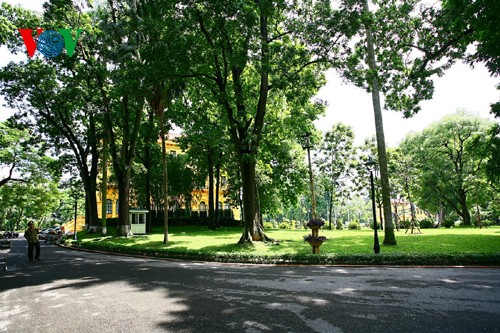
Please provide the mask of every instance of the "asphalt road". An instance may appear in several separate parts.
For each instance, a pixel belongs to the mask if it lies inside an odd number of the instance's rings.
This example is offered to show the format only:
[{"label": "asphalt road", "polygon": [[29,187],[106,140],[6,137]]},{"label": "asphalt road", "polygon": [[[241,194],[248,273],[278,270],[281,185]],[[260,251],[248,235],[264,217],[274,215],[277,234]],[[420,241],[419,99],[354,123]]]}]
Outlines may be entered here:
[{"label": "asphalt road", "polygon": [[42,244],[42,261],[28,264],[25,239],[12,240],[12,248],[7,257],[8,270],[0,272],[0,332],[234,332],[454,332],[500,332],[500,268],[404,268],[382,267],[288,266],[248,265],[170,261],[81,252]]}]

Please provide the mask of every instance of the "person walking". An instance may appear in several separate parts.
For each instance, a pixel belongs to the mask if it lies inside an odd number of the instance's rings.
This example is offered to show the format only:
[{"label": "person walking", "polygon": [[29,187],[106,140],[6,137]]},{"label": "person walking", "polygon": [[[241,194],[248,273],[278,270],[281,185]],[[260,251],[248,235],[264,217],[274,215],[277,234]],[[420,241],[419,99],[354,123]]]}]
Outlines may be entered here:
[{"label": "person walking", "polygon": [[33,262],[33,250],[36,249],[35,258],[35,259],[40,260],[40,255],[41,249],[39,240],[38,235],[38,230],[34,227],[34,223],[29,221],[28,225],[28,229],[25,231],[24,236],[27,239],[28,243],[28,254],[29,262]]}]

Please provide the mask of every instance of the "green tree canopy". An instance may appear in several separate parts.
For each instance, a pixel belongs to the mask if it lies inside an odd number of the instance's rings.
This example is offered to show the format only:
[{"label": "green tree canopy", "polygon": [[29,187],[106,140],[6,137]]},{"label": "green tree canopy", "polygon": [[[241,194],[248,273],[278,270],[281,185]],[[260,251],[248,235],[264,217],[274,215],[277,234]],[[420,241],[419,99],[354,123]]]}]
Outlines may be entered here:
[{"label": "green tree canopy", "polygon": [[[479,143],[488,139],[486,134],[493,124],[489,121],[465,112],[460,112],[456,114],[445,117],[440,121],[433,124],[420,133],[407,137],[402,144],[403,153],[410,156],[415,168],[419,171],[416,192],[419,204],[423,208],[428,208],[435,210],[438,205],[437,201],[432,201],[433,206],[429,207],[430,198],[435,198],[445,203],[461,217],[465,225],[471,225],[470,210],[474,193],[488,191],[486,187],[477,188],[476,182],[485,177],[484,168],[488,159],[481,156],[478,147]],[[480,197],[487,197],[485,194]]]}]

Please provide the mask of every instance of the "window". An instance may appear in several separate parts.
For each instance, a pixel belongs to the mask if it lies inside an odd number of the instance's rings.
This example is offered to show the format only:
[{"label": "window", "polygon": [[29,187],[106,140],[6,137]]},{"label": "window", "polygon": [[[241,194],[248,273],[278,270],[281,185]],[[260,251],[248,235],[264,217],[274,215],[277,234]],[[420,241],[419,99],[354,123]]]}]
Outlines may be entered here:
[{"label": "window", "polygon": [[115,214],[118,215],[119,203],[119,202],[117,199],[115,206]]},{"label": "window", "polygon": [[112,201],[111,199],[107,199],[106,204],[106,214],[112,214]]},{"label": "window", "polygon": [[176,151],[172,150],[170,152],[171,155],[176,156]]},{"label": "window", "polygon": [[204,201],[202,201],[199,206],[199,211],[204,211],[202,212],[206,211],[206,205]]},{"label": "window", "polygon": [[224,209],[227,210],[231,209],[230,208],[230,207],[229,203],[225,203],[224,205]]},{"label": "window", "polygon": [[220,202],[218,202],[218,209],[221,210],[222,210],[222,203]]},{"label": "window", "polygon": [[224,186],[222,187],[226,186],[227,182],[226,178],[227,177],[223,176],[221,178],[221,186]]}]

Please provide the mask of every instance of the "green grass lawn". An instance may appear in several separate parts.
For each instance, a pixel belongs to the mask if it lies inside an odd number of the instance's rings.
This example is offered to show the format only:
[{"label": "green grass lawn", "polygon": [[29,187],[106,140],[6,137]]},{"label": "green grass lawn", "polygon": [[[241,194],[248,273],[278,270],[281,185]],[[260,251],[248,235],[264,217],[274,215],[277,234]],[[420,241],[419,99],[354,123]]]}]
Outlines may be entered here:
[{"label": "green grass lawn", "polygon": [[[109,236],[87,235],[83,232],[79,234],[79,246],[83,248],[131,254],[137,254],[161,257],[233,262],[339,264],[385,264],[408,265],[500,265],[500,226],[480,229],[468,228],[436,229],[422,229],[422,234],[405,234],[405,230],[396,231],[398,246],[383,246],[383,231],[379,231],[381,254],[373,255],[373,231],[369,229],[352,231],[348,230],[332,230],[320,229],[320,235],[329,238],[320,248],[320,254],[312,254],[312,247],[303,240],[303,236],[309,234],[311,230],[266,230],[267,234],[277,241],[273,243],[256,242],[252,245],[243,246],[236,244],[242,232],[241,228],[221,228],[217,230],[209,230],[205,227],[169,227],[169,245],[163,245],[163,234],[161,229],[155,229],[152,234],[129,238]],[[110,236],[115,230],[108,228]]]}]

